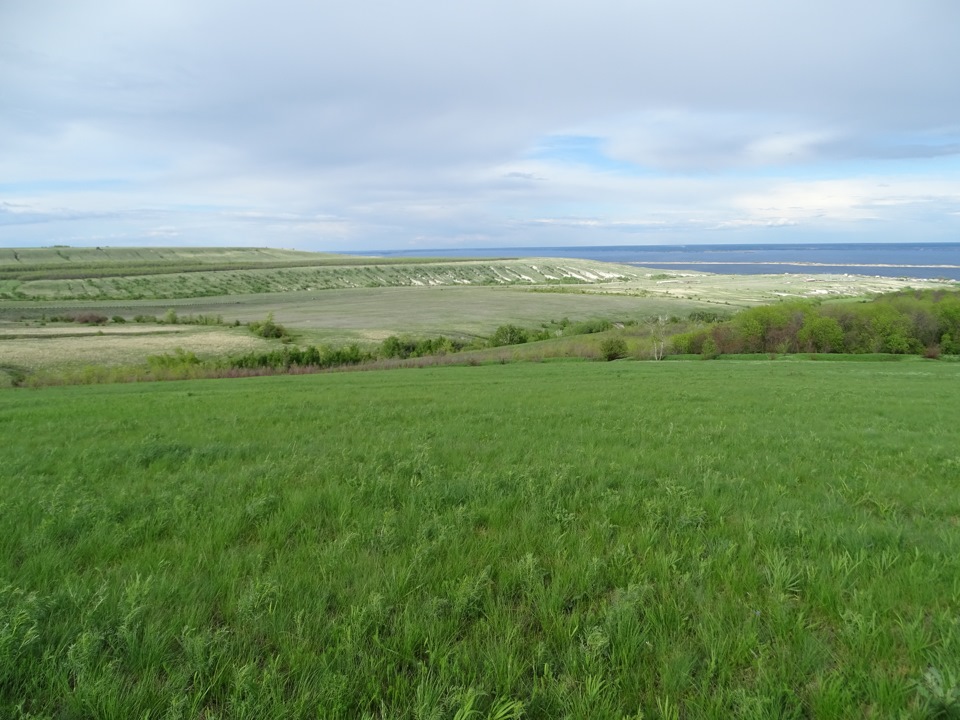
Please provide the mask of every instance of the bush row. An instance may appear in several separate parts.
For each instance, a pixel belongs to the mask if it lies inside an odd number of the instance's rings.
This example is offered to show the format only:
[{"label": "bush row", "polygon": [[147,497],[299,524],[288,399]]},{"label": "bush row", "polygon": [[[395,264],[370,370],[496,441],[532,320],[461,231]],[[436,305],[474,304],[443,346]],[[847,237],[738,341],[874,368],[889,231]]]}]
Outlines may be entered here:
[{"label": "bush row", "polygon": [[304,348],[289,346],[266,352],[254,352],[221,361],[228,367],[243,369],[265,368],[288,369],[292,367],[305,367],[326,368],[358,364],[376,359],[376,354],[362,349],[356,343],[342,348],[328,348],[320,346],[311,346]]},{"label": "bush row", "polygon": [[449,354],[459,352],[468,345],[463,340],[441,336],[436,338],[418,339],[389,336],[381,345],[377,354],[380,358],[389,359],[406,359]]},{"label": "bush row", "polygon": [[699,354],[709,358],[720,354],[809,352],[863,354],[868,353],[925,354],[931,357],[960,353],[960,293],[940,290],[898,292],[879,296],[868,302],[824,304],[802,301],[751,308],[743,311],[730,320],[672,337],[672,351],[681,354]]},{"label": "bush row", "polygon": [[[182,316],[170,309],[161,318],[154,315],[137,314],[133,316],[132,321],[136,323],[210,325],[224,325],[223,315],[191,314]],[[97,311],[83,311],[58,315],[41,317],[41,322],[68,322],[72,323],[102,325],[112,322],[118,324],[126,323],[127,319],[123,316],[118,314],[111,317]]]},{"label": "bush row", "polygon": [[569,336],[590,334],[602,332],[612,328],[613,324],[607,320],[590,320],[573,322],[566,318],[562,320],[544,324],[539,330],[532,331],[512,324],[502,325],[498,327],[488,341],[487,346],[492,347],[497,347],[522,344],[545,340],[560,336]]}]

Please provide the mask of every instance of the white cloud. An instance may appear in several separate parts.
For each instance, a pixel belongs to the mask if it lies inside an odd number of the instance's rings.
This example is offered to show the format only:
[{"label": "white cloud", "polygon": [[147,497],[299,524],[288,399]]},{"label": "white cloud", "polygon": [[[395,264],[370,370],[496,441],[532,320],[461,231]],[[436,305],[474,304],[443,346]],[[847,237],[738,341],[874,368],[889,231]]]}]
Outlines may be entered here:
[{"label": "white cloud", "polygon": [[[174,0],[150,4],[108,0],[47,0],[41,3],[4,3],[0,10],[0,203],[0,244],[47,243],[70,237],[174,238],[181,242],[285,243],[291,234],[302,247],[356,249],[406,244],[413,239],[443,243],[587,242],[586,228],[536,220],[597,218],[596,227],[621,232],[676,232],[683,241],[712,240],[707,229],[722,226],[733,240],[738,230],[796,223],[816,236],[817,224],[872,219],[879,234],[885,223],[923,217],[916,232],[951,216],[960,179],[960,95],[948,91],[960,61],[960,4],[926,0],[830,3],[825,0],[644,3],[492,0],[468,5],[425,0],[396,4],[234,0]],[[595,158],[534,155],[549,138],[579,133],[598,139]],[[866,187],[876,176],[897,188],[885,194]],[[916,186],[936,186],[925,199]],[[179,236],[150,235],[174,227]]]},{"label": "white cloud", "polygon": [[745,157],[754,164],[761,165],[787,165],[800,164],[815,157],[819,147],[832,138],[831,133],[821,132],[793,132],[762,136],[748,143],[745,149]]}]

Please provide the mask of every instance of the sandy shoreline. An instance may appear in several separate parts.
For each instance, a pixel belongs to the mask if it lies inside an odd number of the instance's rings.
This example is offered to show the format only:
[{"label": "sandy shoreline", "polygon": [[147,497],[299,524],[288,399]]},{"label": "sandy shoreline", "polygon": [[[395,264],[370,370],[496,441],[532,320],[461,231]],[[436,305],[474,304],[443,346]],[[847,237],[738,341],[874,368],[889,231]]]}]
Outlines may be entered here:
[{"label": "sandy shoreline", "polygon": [[630,262],[625,264],[638,265],[747,265],[780,266],[836,267],[883,268],[952,269],[960,269],[960,265],[947,264],[927,265],[921,264],[855,263],[846,263],[838,262],[830,263],[795,261],[703,261],[691,260],[689,261],[660,261]]}]

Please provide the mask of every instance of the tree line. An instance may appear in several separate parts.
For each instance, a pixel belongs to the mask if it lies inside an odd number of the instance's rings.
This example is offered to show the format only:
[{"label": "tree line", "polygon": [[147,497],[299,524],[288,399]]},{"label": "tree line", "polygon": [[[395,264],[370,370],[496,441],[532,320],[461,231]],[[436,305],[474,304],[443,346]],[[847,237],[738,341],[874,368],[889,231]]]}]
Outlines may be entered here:
[{"label": "tree line", "polygon": [[932,358],[944,354],[960,354],[960,293],[949,290],[909,290],[878,296],[869,301],[824,303],[805,301],[786,302],[744,310],[729,320],[674,336],[671,343],[672,352],[679,354],[700,354],[706,358],[722,354],[767,353],[861,353],[922,354]]}]

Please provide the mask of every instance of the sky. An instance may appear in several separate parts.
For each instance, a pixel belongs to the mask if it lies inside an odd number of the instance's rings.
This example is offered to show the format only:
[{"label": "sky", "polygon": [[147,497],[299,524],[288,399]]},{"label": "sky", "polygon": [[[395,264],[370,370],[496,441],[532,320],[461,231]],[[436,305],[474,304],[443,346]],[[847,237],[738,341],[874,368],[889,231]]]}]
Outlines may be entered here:
[{"label": "sky", "polygon": [[304,0],[0,0],[0,246],[229,245],[340,251],[587,245],[960,241],[960,3],[955,0],[659,0],[407,0],[403,2]]}]

